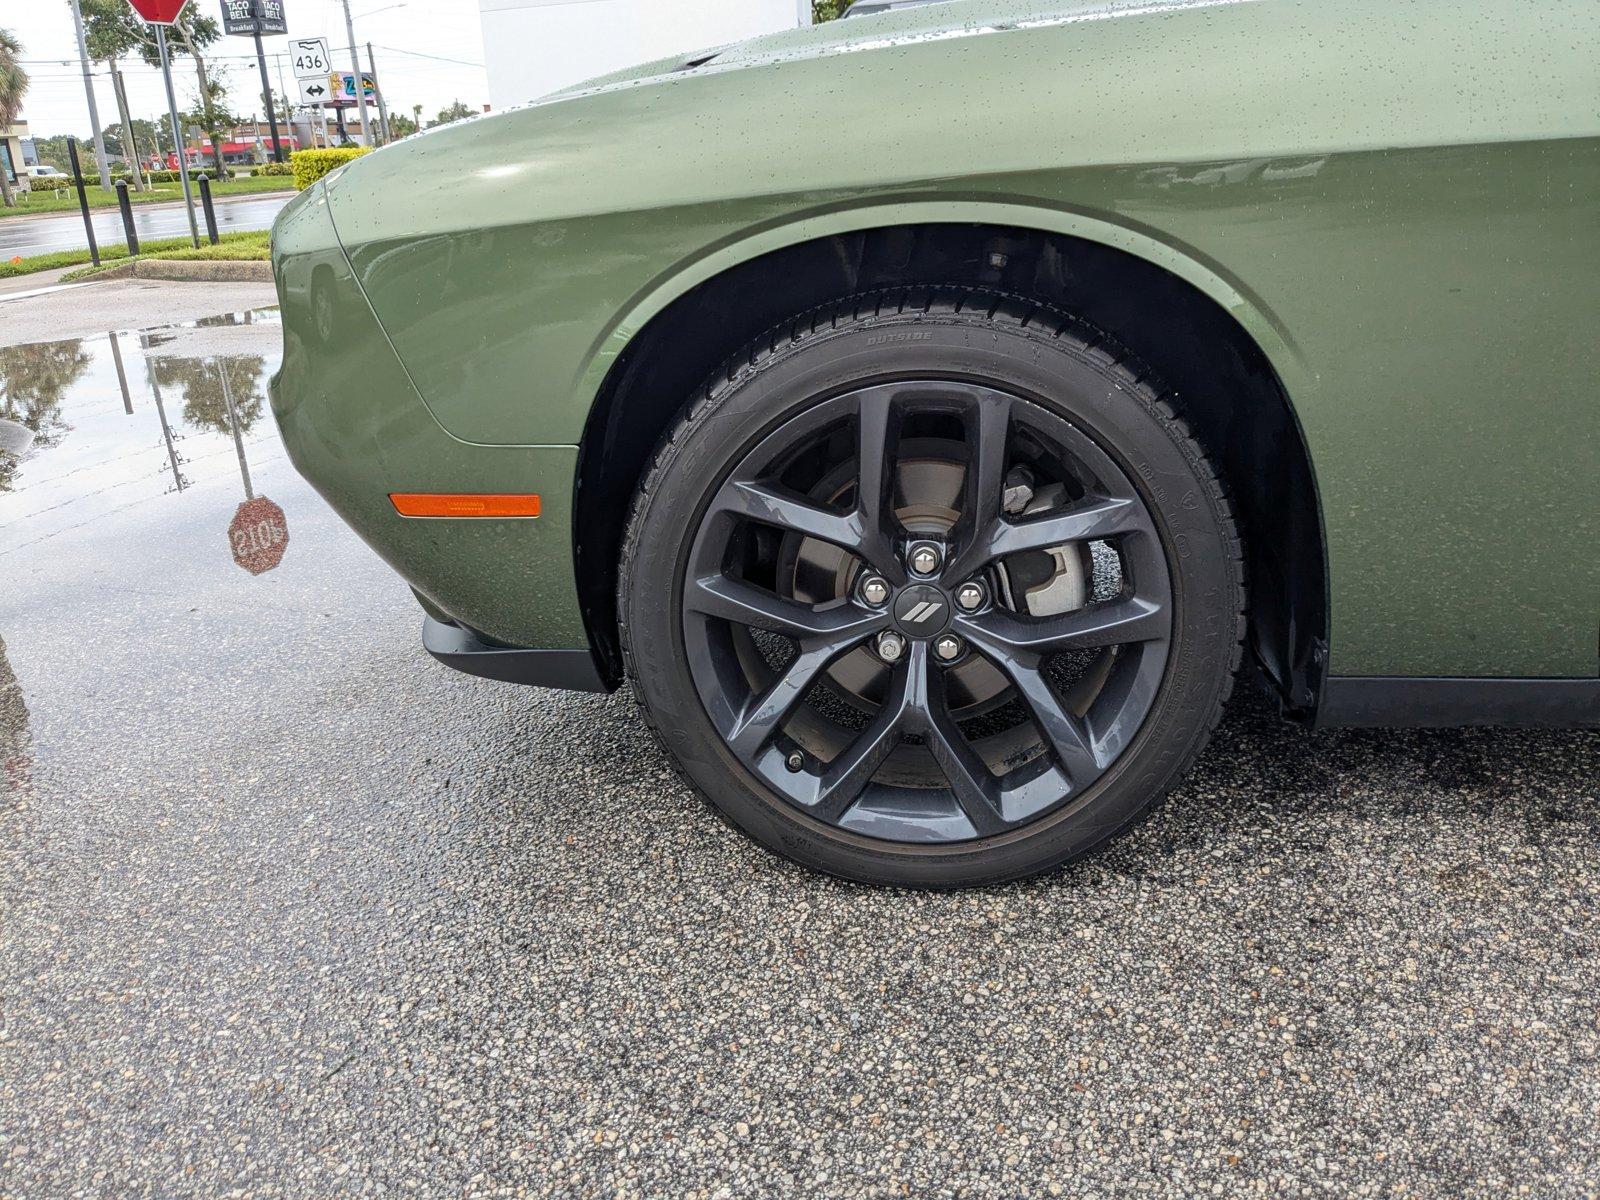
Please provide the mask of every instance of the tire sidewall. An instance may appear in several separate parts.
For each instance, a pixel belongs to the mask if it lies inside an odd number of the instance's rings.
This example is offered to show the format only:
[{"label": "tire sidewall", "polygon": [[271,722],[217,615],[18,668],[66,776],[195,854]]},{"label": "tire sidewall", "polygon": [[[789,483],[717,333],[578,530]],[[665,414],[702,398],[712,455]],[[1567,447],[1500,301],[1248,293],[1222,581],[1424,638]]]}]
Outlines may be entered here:
[{"label": "tire sidewall", "polygon": [[[1226,508],[1196,447],[1173,416],[1109,350],[1048,329],[1002,324],[987,315],[895,313],[800,337],[741,365],[707,396],[659,457],[634,514],[623,585],[624,642],[635,687],[667,751],[726,819],[764,845],[820,870],[857,880],[941,887],[997,882],[1044,871],[1092,848],[1135,821],[1164,793],[1203,745],[1231,682],[1238,641],[1238,557]],[[1140,490],[1159,530],[1172,587],[1174,618],[1165,677],[1142,728],[1114,764],[1078,799],[1016,831],[973,842],[921,846],[883,842],[822,824],[767,790],[727,748],[707,717],[687,667],[680,611],[685,564],[704,512],[722,479],[762,437],[812,404],[871,383],[910,378],[945,378],[981,382],[1040,404],[1082,429],[1110,454]]]}]

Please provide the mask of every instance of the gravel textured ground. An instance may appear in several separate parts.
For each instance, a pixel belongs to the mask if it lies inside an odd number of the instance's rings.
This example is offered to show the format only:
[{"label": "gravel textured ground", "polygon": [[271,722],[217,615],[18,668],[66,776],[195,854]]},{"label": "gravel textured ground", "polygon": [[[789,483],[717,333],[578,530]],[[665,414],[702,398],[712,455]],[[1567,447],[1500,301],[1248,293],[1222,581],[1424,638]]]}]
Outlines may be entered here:
[{"label": "gravel textured ground", "polygon": [[251,442],[255,483],[287,511],[292,539],[282,567],[255,578],[232,565],[223,531],[240,494],[230,450],[208,460],[190,434],[193,482],[33,541],[0,520],[0,1011],[0,1194],[7,1197],[422,1196],[1596,1196],[1600,1174],[1600,734],[1494,731],[1308,733],[1282,725],[1246,694],[1195,771],[1157,817],[1107,852],[1044,881],[950,896],[867,890],[801,872],[727,831],[670,773],[626,700],[529,691],[455,675],[427,660],[406,590],[296,479],[273,444]]}]

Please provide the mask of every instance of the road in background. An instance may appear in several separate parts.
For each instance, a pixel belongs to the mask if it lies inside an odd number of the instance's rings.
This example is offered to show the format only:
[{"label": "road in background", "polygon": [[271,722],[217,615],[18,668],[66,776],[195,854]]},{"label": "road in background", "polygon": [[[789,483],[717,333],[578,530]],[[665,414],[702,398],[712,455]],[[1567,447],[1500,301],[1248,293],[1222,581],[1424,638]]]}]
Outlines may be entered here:
[{"label": "road in background", "polygon": [[[0,218],[0,261],[15,256],[25,257],[87,247],[82,218],[77,212],[45,218]],[[292,192],[237,199],[218,199],[215,203],[219,232],[239,232],[269,228],[279,210],[292,198]],[[189,228],[182,204],[133,207],[136,232],[142,240],[186,236]],[[123,226],[118,209],[91,210],[96,237],[101,246],[124,244]],[[197,216],[201,221],[201,234],[204,238],[203,216],[199,213],[197,196]]]}]

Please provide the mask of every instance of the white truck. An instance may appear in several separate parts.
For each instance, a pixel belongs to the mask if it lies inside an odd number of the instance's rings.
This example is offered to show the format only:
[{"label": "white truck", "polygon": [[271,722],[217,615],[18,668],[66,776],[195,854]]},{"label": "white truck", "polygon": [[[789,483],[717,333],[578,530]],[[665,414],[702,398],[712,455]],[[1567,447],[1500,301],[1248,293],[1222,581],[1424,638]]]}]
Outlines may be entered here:
[{"label": "white truck", "polygon": [[491,105],[496,111],[535,99],[588,78],[642,62],[811,23],[811,0],[505,0],[479,0]]}]

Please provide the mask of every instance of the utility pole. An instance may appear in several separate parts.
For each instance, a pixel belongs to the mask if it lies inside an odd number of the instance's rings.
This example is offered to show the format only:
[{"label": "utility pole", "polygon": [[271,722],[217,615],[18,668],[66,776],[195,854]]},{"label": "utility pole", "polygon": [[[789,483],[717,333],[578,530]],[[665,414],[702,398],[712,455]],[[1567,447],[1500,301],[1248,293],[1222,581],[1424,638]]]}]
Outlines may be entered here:
[{"label": "utility pole", "polygon": [[358,103],[363,133],[368,146],[375,145],[362,82],[362,75],[354,32],[349,0],[343,0],[343,8],[349,42],[350,59],[353,78],[353,86]]},{"label": "utility pole", "polygon": [[283,55],[279,53],[274,55],[279,87],[279,94],[284,100],[286,108],[285,115],[286,133],[292,141],[296,138],[295,125],[297,107],[292,104],[284,83],[283,68]]},{"label": "utility pole", "polygon": [[378,83],[372,44],[369,40],[367,44],[370,72],[374,80],[376,97],[383,140],[385,146],[392,140],[382,86]]},{"label": "utility pole", "polygon": [[[79,0],[68,0],[73,17],[76,37],[93,134],[93,142],[102,190],[111,191],[111,181],[104,146],[86,43],[84,27]],[[346,0],[346,11],[348,20],[348,0]],[[124,138],[129,133],[124,129]]]}]

